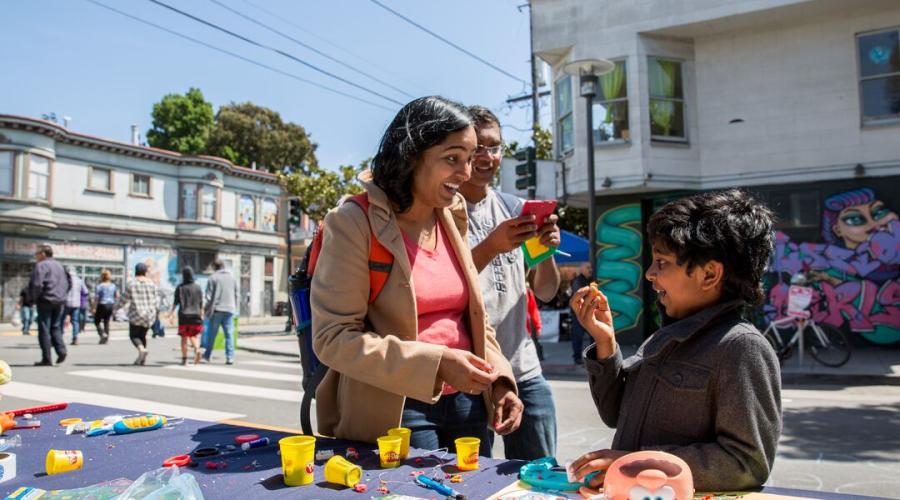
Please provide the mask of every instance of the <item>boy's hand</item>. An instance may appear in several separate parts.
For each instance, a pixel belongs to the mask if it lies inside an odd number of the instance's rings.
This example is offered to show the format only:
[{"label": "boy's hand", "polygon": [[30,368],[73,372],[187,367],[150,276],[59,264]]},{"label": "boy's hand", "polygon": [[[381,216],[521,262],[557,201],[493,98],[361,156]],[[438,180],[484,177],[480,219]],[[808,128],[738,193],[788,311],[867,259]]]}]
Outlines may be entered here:
[{"label": "boy's hand", "polygon": [[588,287],[583,287],[574,294],[570,302],[570,306],[575,313],[577,319],[588,332],[598,345],[615,345],[615,334],[612,315],[608,301],[604,294],[593,285]]},{"label": "boy's hand", "polygon": [[537,232],[540,237],[540,241],[544,246],[553,247],[559,247],[561,240],[560,230],[557,225],[558,215],[552,214],[545,219],[545,223],[539,228]]},{"label": "boy's hand", "polygon": [[488,235],[487,239],[490,243],[490,247],[495,255],[512,251],[519,246],[525,241],[537,235],[538,226],[535,223],[535,216],[531,214],[505,220],[500,224]]},{"label": "boy's hand", "polygon": [[493,424],[495,432],[500,435],[507,435],[517,430],[520,424],[524,405],[512,389],[505,382],[501,381],[494,386],[492,394],[495,412],[494,424]]},{"label": "boy's hand", "polygon": [[473,395],[481,393],[488,389],[499,376],[486,361],[470,352],[452,348],[446,348],[439,363],[438,376],[442,381],[462,392]]},{"label": "boy's hand", "polygon": [[[590,488],[595,490],[601,487],[605,478],[605,472],[615,460],[629,453],[630,452],[609,449],[605,449],[587,453],[578,458],[571,464],[570,469],[577,481],[583,481],[586,476],[591,473],[596,471],[600,471],[589,483]],[[582,495],[592,490],[582,487],[580,491]]]}]

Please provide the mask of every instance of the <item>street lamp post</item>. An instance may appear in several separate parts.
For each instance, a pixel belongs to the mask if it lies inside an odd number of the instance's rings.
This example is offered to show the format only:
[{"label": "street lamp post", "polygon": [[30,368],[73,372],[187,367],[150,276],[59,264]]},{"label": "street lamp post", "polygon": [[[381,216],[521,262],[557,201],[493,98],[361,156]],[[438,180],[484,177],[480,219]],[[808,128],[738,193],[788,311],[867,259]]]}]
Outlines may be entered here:
[{"label": "street lamp post", "polygon": [[596,95],[600,75],[610,72],[615,68],[614,63],[600,59],[585,59],[567,63],[564,67],[564,71],[571,75],[579,77],[579,85],[580,95],[585,98],[586,108],[586,140],[588,195],[588,222],[590,250],[590,261],[594,269],[594,276],[598,271],[596,264],[598,249],[596,234],[596,224],[595,165],[593,135],[593,114],[592,109],[593,99]]}]

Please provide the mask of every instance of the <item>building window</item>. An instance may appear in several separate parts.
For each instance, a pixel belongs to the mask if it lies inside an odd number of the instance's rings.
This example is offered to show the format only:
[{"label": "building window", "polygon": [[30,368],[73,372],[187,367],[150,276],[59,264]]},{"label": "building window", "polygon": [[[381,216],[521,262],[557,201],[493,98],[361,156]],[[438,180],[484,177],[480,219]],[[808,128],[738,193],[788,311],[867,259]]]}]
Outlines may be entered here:
[{"label": "building window", "polygon": [[150,176],[139,174],[132,174],[131,185],[131,190],[130,194],[136,196],[149,197],[151,196],[150,185]]},{"label": "building window", "polygon": [[687,142],[687,137],[685,131],[685,108],[682,79],[682,64],[677,61],[650,57],[648,75],[649,83],[649,106],[651,133],[651,140],[669,142]]},{"label": "building window", "polygon": [[900,118],[900,29],[857,36],[862,116],[863,123],[894,119]]},{"label": "building window", "polygon": [[277,228],[277,203],[275,199],[267,197],[263,199],[261,209],[259,227],[261,231],[270,232],[275,232]]},{"label": "building window", "polygon": [[557,124],[558,153],[562,155],[572,151],[574,144],[574,134],[573,101],[571,79],[569,75],[557,81],[555,86],[556,96]]},{"label": "building window", "polygon": [[29,168],[27,196],[30,199],[41,200],[48,201],[48,190],[50,171],[50,160],[42,156],[31,154],[29,157]]},{"label": "building window", "polygon": [[193,220],[197,219],[197,215],[198,199],[197,195],[198,187],[196,184],[181,184],[181,197],[180,201],[181,207],[181,218],[184,219]]},{"label": "building window", "polygon": [[803,191],[777,191],[769,194],[769,205],[776,213],[776,229],[790,229],[817,227],[822,223],[819,208],[822,204],[818,190],[805,190]]},{"label": "building window", "polygon": [[215,222],[217,219],[217,190],[210,186],[205,186],[201,189],[202,209],[202,220]]},{"label": "building window", "polygon": [[112,184],[111,180],[112,176],[112,172],[108,169],[94,167],[90,167],[89,178],[89,183],[88,185],[89,189],[99,191],[112,191]]},{"label": "building window", "polygon": [[241,195],[238,200],[238,229],[255,229],[256,225],[256,201],[254,197],[249,195]]},{"label": "building window", "polygon": [[599,144],[630,141],[630,134],[628,116],[627,81],[625,60],[615,62],[615,69],[610,72],[599,77],[599,94],[593,105],[593,135],[595,144]]},{"label": "building window", "polygon": [[13,192],[15,163],[16,154],[11,151],[0,151],[0,195],[12,196]]}]

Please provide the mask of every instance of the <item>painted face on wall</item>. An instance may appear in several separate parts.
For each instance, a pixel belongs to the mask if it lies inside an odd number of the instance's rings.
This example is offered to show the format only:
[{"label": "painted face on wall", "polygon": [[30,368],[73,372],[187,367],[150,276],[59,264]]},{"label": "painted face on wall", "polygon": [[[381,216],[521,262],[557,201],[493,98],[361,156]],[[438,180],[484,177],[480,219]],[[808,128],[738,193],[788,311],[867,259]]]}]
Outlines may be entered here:
[{"label": "painted face on wall", "polygon": [[846,248],[853,249],[867,240],[872,232],[880,230],[890,222],[898,219],[898,215],[887,207],[881,200],[875,200],[869,203],[850,206],[840,211],[836,222],[832,228],[833,233],[842,239]]}]

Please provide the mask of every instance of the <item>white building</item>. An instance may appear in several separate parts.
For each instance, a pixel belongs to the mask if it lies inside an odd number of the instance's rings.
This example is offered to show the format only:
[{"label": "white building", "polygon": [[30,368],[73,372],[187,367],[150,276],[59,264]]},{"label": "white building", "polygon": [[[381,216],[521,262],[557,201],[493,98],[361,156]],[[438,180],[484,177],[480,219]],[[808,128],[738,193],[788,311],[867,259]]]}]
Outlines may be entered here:
[{"label": "white building", "polygon": [[0,114],[0,287],[2,294],[0,321],[9,321],[20,291],[29,278],[36,244],[49,243],[59,261],[73,266],[91,287],[96,283],[102,270],[109,269],[118,285],[132,277],[135,263],[148,263],[150,275],[162,289],[170,291],[180,282],[182,267],[192,266],[202,285],[211,270],[211,264],[217,257],[233,270],[241,288],[243,316],[271,316],[277,302],[286,300],[284,280],[284,223],[279,215],[283,201],[282,190],[274,174],[236,166],[221,158],[183,155],[173,152],[79,134],[49,121]]},{"label": "white building", "polygon": [[[825,267],[807,255],[775,265],[774,285],[782,284],[786,273],[795,272],[805,264],[832,275],[834,287],[844,286],[848,294],[821,301],[820,317],[881,343],[900,342],[897,299],[882,303],[876,297],[897,297],[900,255],[861,255],[862,238],[854,241],[836,226],[852,211],[869,236],[895,218],[900,199],[900,2],[893,0],[532,0],[534,53],[553,67],[554,144],[567,181],[558,183],[557,195],[584,207],[587,202],[586,154],[595,155],[598,239],[603,249],[596,259],[601,277],[617,291],[624,315],[620,326],[643,331],[643,310],[653,302],[639,277],[648,260],[644,242],[625,241],[619,229],[641,236],[643,224],[658,204],[692,191],[737,186],[748,187],[777,211],[784,250],[790,254],[795,243],[817,244],[831,255],[843,255]],[[593,108],[593,144],[587,145],[586,100],[579,96],[578,79],[562,71],[567,62],[594,57],[616,62],[616,70],[602,77]],[[828,315],[838,297],[849,296],[858,302],[840,313]],[[775,314],[782,309],[779,287],[774,286],[767,311]],[[610,246],[629,251],[615,257],[616,265],[603,266]],[[866,258],[881,261],[877,272],[859,271]],[[818,285],[823,297],[832,292],[824,281]]]}]

